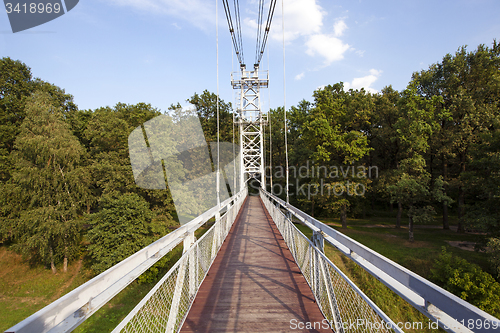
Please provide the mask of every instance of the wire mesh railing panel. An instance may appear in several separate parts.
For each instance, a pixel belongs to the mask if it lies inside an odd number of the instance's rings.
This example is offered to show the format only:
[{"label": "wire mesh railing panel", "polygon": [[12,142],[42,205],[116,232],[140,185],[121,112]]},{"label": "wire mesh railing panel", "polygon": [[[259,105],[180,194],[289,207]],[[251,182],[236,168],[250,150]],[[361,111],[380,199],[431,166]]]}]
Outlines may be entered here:
[{"label": "wire mesh railing panel", "polygon": [[[317,304],[335,332],[390,332],[394,331],[402,332],[381,310],[330,261],[291,221],[291,213],[285,210],[279,205],[274,205],[268,197],[261,192],[262,201],[273,219],[315,297]],[[384,315],[385,321],[379,314]]]},{"label": "wire mesh railing panel", "polygon": [[165,332],[166,327],[172,303],[173,292],[179,271],[179,265],[177,265],[164,280],[155,291],[134,318],[134,320],[129,321],[123,332]]},{"label": "wire mesh railing panel", "polygon": [[181,328],[198,290],[234,222],[246,196],[246,193],[237,199],[234,203],[211,227],[204,235],[187,250],[179,260],[120,324],[115,328],[114,333],[161,333],[176,332]]}]

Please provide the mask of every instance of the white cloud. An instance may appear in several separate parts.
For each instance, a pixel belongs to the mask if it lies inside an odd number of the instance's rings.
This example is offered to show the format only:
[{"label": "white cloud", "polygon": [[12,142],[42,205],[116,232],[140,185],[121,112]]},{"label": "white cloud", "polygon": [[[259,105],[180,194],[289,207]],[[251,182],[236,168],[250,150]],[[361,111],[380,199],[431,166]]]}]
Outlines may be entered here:
[{"label": "white cloud", "polygon": [[138,10],[158,14],[166,14],[172,16],[181,18],[202,29],[206,29],[214,24],[215,6],[212,5],[212,2],[208,2],[203,0],[108,0],[116,5],[132,7]]},{"label": "white cloud", "polygon": [[310,36],[310,37],[305,44],[307,48],[306,53],[311,56],[319,55],[325,58],[325,64],[328,65],[335,61],[341,60],[344,58],[344,54],[350,47],[349,45],[344,43],[338,38],[324,34],[318,34]]},{"label": "white cloud", "polygon": [[[316,0],[288,0],[284,3],[285,23],[285,40],[289,42],[296,39],[301,36],[307,36],[313,34],[320,33],[323,25],[323,18],[326,13]],[[281,41],[283,37],[282,26],[282,22],[281,2],[277,2],[272,25],[270,33],[270,37],[275,40]],[[255,27],[257,26],[254,20]]]},{"label": "white cloud", "polygon": [[348,82],[344,83],[344,90],[347,91],[350,89],[358,90],[362,88],[363,88],[367,91],[373,93],[378,93],[378,91],[372,88],[371,87],[371,86],[379,77],[382,73],[382,71],[373,69],[372,68],[369,72],[370,74],[366,76],[358,78],[353,78],[352,82]]},{"label": "white cloud", "polygon": [[300,80],[304,78],[305,74],[304,72],[301,73],[295,76],[295,80]]},{"label": "white cloud", "polygon": [[337,38],[338,37],[342,36],[344,31],[348,28],[346,24],[343,19],[339,19],[341,20],[336,21],[334,25],[334,34]]},{"label": "white cloud", "polygon": [[359,57],[363,57],[365,52],[365,50],[356,50],[355,52]]}]

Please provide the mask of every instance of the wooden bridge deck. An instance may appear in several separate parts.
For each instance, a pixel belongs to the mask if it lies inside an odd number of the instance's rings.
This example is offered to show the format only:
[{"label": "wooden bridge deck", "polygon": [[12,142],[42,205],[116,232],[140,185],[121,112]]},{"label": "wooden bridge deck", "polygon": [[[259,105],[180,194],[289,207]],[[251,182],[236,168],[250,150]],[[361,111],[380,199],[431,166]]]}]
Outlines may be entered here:
[{"label": "wooden bridge deck", "polygon": [[[329,329],[322,329],[323,316],[314,300],[314,296],[294,260],[283,239],[259,198],[250,196],[241,211],[199,291],[183,326],[180,332],[333,332]],[[309,322],[311,326],[316,323],[316,329],[298,329]]]}]

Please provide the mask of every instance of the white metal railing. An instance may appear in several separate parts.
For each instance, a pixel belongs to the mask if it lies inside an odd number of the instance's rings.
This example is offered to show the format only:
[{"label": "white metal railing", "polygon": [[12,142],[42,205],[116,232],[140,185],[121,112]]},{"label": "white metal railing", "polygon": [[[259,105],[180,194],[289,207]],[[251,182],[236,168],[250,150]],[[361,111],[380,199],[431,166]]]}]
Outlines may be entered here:
[{"label": "white metal railing", "polygon": [[[217,221],[197,244],[211,235],[216,235],[207,255],[205,247],[196,253],[199,258],[213,257],[217,252],[213,253],[214,249],[218,248],[224,239],[229,226],[228,221],[233,222],[247,194],[247,190],[245,189],[239,193],[216,206],[146,247],[60,298],[11,328],[4,333],[46,333],[70,332],[89,317],[170,251],[183,241],[185,250],[194,243],[194,232],[214,216]],[[176,265],[165,276],[179,276],[178,282],[182,281],[182,277],[192,266],[187,267],[182,264],[186,261],[186,252]],[[200,269],[205,269],[206,261],[200,260]],[[178,299],[179,307],[186,306]],[[192,285],[187,289],[192,293]],[[190,279],[193,274],[186,273]],[[179,295],[177,288],[175,295]],[[180,267],[182,274],[178,273]]]},{"label": "white metal railing", "polygon": [[320,247],[319,248],[300,231],[292,222],[280,205],[276,205],[271,202],[271,195],[261,190],[261,199],[283,237],[297,264],[310,287],[323,314],[335,332],[390,332],[395,331],[401,333],[404,332],[341,271],[325,256]]},{"label": "white metal railing", "polygon": [[235,220],[246,196],[246,189],[242,194],[214,224],[202,237],[186,250],[181,258],[115,329],[112,333],[125,332],[177,332],[181,327],[193,302],[198,290]]},{"label": "white metal railing", "polygon": [[[341,276],[345,277],[316,247],[312,246],[312,241],[308,246],[318,252],[309,259],[310,254],[304,254],[305,241],[300,240],[302,250],[295,249],[297,239],[306,238],[291,223],[292,216],[299,220],[313,231],[313,238],[317,239],[319,244],[325,240],[351,259],[400,296],[446,331],[454,333],[483,333],[500,332],[500,320],[496,318],[394,262],[317,220],[305,213],[264,190],[261,190],[261,197],[263,201],[279,228],[283,228],[282,233],[291,251],[297,253],[296,260],[298,264],[319,258],[323,263],[314,268],[314,273],[309,273],[309,265],[302,270],[307,280],[309,274],[313,276],[320,270],[331,276],[334,281],[339,279],[331,273],[327,273],[324,269],[326,262]],[[339,302],[340,297],[334,292],[334,298],[328,294],[329,299],[323,307],[325,293],[321,291],[316,296],[324,314],[329,320],[329,307],[335,310],[335,301]],[[377,314],[386,322],[385,316],[362,292],[360,296],[367,301]],[[321,283],[316,276],[309,284],[315,293],[316,284]],[[342,312],[342,306],[338,306],[340,313],[341,320],[345,320],[346,316]],[[345,281],[355,289],[359,290],[349,280]],[[298,237],[294,230],[300,233]]]}]

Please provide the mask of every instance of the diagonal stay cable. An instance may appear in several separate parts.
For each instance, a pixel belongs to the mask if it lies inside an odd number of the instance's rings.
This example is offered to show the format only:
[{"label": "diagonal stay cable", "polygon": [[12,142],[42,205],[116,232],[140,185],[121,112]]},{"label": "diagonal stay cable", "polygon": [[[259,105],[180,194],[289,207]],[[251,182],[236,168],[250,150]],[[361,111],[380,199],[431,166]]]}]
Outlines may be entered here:
[{"label": "diagonal stay cable", "polygon": [[[258,58],[255,64],[259,64],[261,60],[264,53],[265,47],[267,42],[268,36],[270,29],[277,1],[275,0],[271,0],[265,29],[263,38],[261,43],[260,52],[259,54],[258,52]],[[259,52],[259,50],[256,51]]]},{"label": "diagonal stay cable", "polygon": [[259,52],[261,45],[262,40],[261,36],[262,28],[263,11],[264,0],[259,0],[258,20],[257,23],[257,38],[255,56],[255,64],[258,64]]},{"label": "diagonal stay cable", "polygon": [[[236,55],[240,64],[243,64],[243,55],[240,28],[239,30],[238,25],[234,25],[230,7],[228,1],[229,0],[222,0],[223,3],[227,21],[233,44]],[[236,7],[235,8],[235,12],[234,16],[238,23],[237,15],[239,18],[239,9],[237,13]],[[236,2],[233,3],[236,6]]]}]

